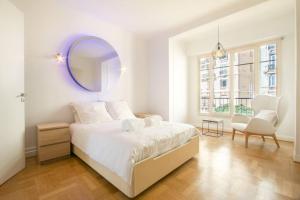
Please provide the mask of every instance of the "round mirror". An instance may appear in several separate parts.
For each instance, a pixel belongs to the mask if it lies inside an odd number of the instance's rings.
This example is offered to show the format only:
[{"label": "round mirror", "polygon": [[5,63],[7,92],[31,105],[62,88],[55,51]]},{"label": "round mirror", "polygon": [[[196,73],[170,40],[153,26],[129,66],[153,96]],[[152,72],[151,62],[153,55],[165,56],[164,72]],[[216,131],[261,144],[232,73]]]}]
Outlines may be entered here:
[{"label": "round mirror", "polygon": [[73,43],[70,48],[67,57],[67,64],[69,72],[71,76],[78,85],[87,90],[95,92],[101,92],[106,91],[112,88],[117,82],[120,76],[121,72],[121,66],[120,59],[117,53],[113,47],[108,43],[104,40],[96,37],[89,36],[83,37]]}]

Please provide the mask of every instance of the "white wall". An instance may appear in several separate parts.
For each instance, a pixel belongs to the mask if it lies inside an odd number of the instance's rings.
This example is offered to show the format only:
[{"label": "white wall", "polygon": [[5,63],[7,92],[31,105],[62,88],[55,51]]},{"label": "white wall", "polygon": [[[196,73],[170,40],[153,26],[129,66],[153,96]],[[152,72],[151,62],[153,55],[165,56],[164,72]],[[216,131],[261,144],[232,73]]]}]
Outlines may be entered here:
[{"label": "white wall", "polygon": [[173,66],[169,71],[170,86],[169,91],[170,96],[169,101],[169,105],[170,109],[169,114],[169,120],[172,121],[182,122],[186,122],[188,118],[188,86],[189,88],[188,82],[189,70],[188,66],[188,62],[184,44],[175,40],[171,39],[169,41],[171,53],[170,54],[170,61],[169,59],[170,66]]},{"label": "white wall", "polygon": [[[275,9],[274,6],[270,7],[260,6],[250,9],[239,14],[235,14],[218,21],[221,25],[221,41],[226,48],[236,47],[267,39],[283,36],[281,51],[281,65],[279,69],[279,88],[280,92],[279,95],[282,96],[279,112],[280,123],[278,129],[278,137],[282,139],[293,140],[295,133],[295,113],[296,97],[294,91],[296,83],[294,75],[296,71],[294,52],[295,52],[294,43],[295,43],[294,34],[294,18],[293,7],[289,5],[283,9],[279,12],[271,13],[269,9]],[[185,46],[186,53],[189,57],[189,90],[190,94],[189,105],[189,122],[195,124],[199,125],[204,116],[199,115],[199,83],[198,74],[198,64],[196,61],[196,56],[210,52],[216,42],[216,37],[213,37],[216,31],[217,23],[213,24],[209,24],[197,31],[201,33],[197,39],[191,35],[192,39],[186,38],[188,41]],[[230,131],[230,117],[224,118],[226,129]],[[253,15],[257,15],[259,17],[254,17]],[[279,4],[277,8],[279,9]]]},{"label": "white wall", "polygon": [[157,37],[148,41],[148,52],[149,84],[148,94],[149,100],[148,99],[149,104],[149,111],[152,113],[156,113],[161,115],[165,120],[169,120],[169,95],[170,97],[169,90],[169,53],[168,49],[169,49],[168,37],[164,35]]},{"label": "white wall", "polygon": [[[35,126],[39,123],[61,121],[72,122],[73,120],[68,104],[74,101],[123,99],[127,100],[135,113],[147,110],[147,95],[148,73],[145,66],[146,62],[145,44],[143,40],[131,33],[87,15],[77,10],[73,10],[56,0],[52,1],[18,0],[11,1],[24,11],[25,17],[25,71],[26,109],[26,146],[28,154],[33,154],[36,146],[36,133]],[[128,69],[122,77],[117,88],[109,94],[103,94],[93,93],[85,91],[75,84],[69,75],[65,63],[57,64],[53,58],[54,53],[60,52],[66,55],[67,49],[73,40],[83,35],[91,35],[99,37],[109,42],[116,50],[120,56],[122,65]]]}]

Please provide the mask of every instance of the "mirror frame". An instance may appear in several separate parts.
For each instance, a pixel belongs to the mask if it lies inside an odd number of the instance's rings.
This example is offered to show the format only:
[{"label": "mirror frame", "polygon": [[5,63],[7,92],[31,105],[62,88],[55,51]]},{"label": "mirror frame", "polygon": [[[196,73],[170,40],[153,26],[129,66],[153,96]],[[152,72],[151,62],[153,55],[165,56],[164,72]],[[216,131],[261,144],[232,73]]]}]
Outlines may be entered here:
[{"label": "mirror frame", "polygon": [[82,41],[89,39],[94,39],[106,42],[115,52],[117,55],[120,61],[120,72],[121,70],[121,60],[119,55],[115,48],[109,43],[105,40],[99,37],[95,36],[83,36],[79,38],[73,41],[73,42],[70,46],[68,50],[67,55],[66,62],[68,71],[71,77],[76,84],[85,90],[92,92],[101,92],[103,91],[92,90],[84,86],[77,80],[72,72],[72,68],[70,60],[71,55],[72,51],[76,46],[77,45]]}]

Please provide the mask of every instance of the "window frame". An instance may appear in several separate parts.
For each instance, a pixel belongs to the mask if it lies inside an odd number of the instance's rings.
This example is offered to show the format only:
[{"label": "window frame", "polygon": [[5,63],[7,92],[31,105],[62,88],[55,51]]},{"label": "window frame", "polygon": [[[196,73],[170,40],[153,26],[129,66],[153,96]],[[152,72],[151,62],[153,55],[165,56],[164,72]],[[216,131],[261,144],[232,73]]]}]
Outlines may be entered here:
[{"label": "window frame", "polygon": [[[280,87],[281,55],[281,42],[283,38],[281,37],[262,41],[250,44],[243,45],[241,46],[228,49],[227,52],[229,55],[229,61],[228,73],[229,79],[228,77],[227,85],[229,85],[229,113],[215,112],[213,111],[214,91],[213,92],[214,81],[213,76],[214,70],[214,62],[211,53],[205,53],[197,56],[198,66],[198,91],[198,112],[200,116],[210,116],[229,117],[235,114],[234,105],[234,78],[233,74],[234,54],[248,50],[253,50],[253,75],[254,89],[253,91],[255,96],[259,94],[260,90],[260,47],[264,45],[271,44],[276,44],[276,60],[274,61],[276,64],[276,72],[275,70],[276,76],[276,96],[280,96]],[[201,112],[201,107],[200,103],[201,99],[201,76],[200,78],[201,63],[200,62],[201,58],[209,58],[210,62],[209,63],[209,68],[208,72],[209,76],[209,86],[208,84],[209,92],[209,107],[207,113]]]}]

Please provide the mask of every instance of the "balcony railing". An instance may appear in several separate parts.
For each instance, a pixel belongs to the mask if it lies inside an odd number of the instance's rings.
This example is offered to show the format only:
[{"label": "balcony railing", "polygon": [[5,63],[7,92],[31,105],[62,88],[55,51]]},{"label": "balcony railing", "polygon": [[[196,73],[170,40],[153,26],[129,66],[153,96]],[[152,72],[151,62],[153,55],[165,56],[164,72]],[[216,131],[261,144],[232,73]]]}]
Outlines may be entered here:
[{"label": "balcony railing", "polygon": [[253,110],[251,108],[251,102],[252,98],[248,97],[236,97],[238,98],[234,98],[235,111],[233,111],[237,114],[246,115],[253,115]]},{"label": "balcony railing", "polygon": [[[251,102],[252,98],[248,97],[236,97],[238,98],[234,98],[234,112],[235,114],[248,115],[253,115],[253,111],[251,108]],[[213,98],[213,112],[220,113],[229,113],[230,111],[230,98],[228,97],[217,97]],[[201,112],[209,112],[209,97],[202,97],[201,100]]]},{"label": "balcony railing", "polygon": [[229,112],[230,110],[229,106],[230,104],[230,98],[226,97],[215,97],[214,100],[213,104],[214,112],[223,113]]}]

